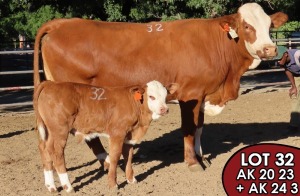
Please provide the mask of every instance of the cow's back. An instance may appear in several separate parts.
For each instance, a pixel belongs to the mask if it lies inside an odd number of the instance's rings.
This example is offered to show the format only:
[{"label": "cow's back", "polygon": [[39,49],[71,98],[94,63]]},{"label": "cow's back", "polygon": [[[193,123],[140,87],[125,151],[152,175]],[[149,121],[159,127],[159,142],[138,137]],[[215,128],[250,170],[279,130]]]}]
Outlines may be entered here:
[{"label": "cow's back", "polygon": [[[217,56],[209,54],[216,54],[216,50],[221,51],[232,44],[225,34],[220,28],[217,21],[213,20],[186,20],[178,21],[140,24],[132,23],[111,23],[88,20],[74,19],[66,20],[51,31],[43,38],[42,47],[42,52],[46,74],[48,79],[56,81],[68,81],[92,84],[92,85],[113,86],[143,84],[151,80],[156,80],[160,81],[164,84],[175,82],[180,84],[180,88],[177,93],[180,98],[184,94],[181,90],[185,89],[187,91],[190,85],[197,86],[199,91],[208,93],[215,90],[227,73],[228,66],[222,66],[221,64],[231,62],[225,62]],[[217,37],[220,42],[215,42],[212,38]]]}]

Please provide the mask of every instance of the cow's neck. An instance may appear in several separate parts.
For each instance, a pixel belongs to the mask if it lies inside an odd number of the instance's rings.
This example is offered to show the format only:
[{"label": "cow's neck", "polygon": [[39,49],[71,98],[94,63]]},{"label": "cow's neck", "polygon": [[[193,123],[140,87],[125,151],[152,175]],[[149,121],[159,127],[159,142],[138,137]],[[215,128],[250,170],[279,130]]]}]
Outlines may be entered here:
[{"label": "cow's neck", "polygon": [[[233,51],[229,51],[231,59],[230,57],[225,63],[224,61],[224,66],[227,70],[225,76],[224,81],[214,93],[207,95],[206,101],[210,101],[210,103],[222,106],[231,100],[235,100],[238,96],[239,89],[241,76],[252,66],[256,65],[261,61],[255,59],[250,55],[245,46],[244,42],[243,37],[239,37],[239,39],[233,40],[228,41],[228,38],[226,34],[223,34],[224,43],[228,44],[228,46]],[[226,45],[224,49],[226,50]],[[223,46],[218,46],[221,47]]]}]

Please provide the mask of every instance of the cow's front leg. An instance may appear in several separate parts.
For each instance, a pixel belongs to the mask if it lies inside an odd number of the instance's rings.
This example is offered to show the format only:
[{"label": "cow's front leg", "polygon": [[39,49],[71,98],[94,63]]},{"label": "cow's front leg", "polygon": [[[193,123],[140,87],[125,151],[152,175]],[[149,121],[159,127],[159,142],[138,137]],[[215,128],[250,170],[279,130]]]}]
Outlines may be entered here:
[{"label": "cow's front leg", "polygon": [[108,180],[109,188],[118,188],[117,183],[117,173],[116,175],[118,161],[119,161],[122,152],[122,148],[124,141],[125,135],[124,137],[116,136],[111,136],[109,140],[109,146],[110,162],[108,174]]},{"label": "cow's front leg", "polygon": [[210,164],[206,158],[204,157],[201,144],[201,136],[203,131],[204,119],[204,113],[200,111],[198,119],[198,125],[196,129],[195,138],[195,151],[197,155],[201,158],[202,162],[203,163],[205,167],[209,167],[210,165]]},{"label": "cow's front leg", "polygon": [[94,154],[97,158],[102,166],[103,166],[104,170],[107,170],[109,167],[110,159],[109,161],[109,156],[105,150],[99,138],[98,137],[91,140],[90,141],[86,140],[86,142],[90,149],[92,149],[92,150]]},{"label": "cow's front leg", "polygon": [[181,114],[182,122],[182,129],[184,136],[184,159],[188,166],[191,171],[198,171],[203,169],[200,165],[196,157],[194,144],[195,134],[196,129],[198,122],[198,117],[200,109],[201,102],[197,100],[192,100],[186,102],[180,101]]},{"label": "cow's front leg", "polygon": [[133,151],[133,146],[130,144],[124,144],[123,146],[123,150],[122,152],[124,160],[125,165],[126,165],[125,169],[126,179],[129,184],[133,184],[138,182],[137,181],[134,176],[134,172],[132,167]]}]

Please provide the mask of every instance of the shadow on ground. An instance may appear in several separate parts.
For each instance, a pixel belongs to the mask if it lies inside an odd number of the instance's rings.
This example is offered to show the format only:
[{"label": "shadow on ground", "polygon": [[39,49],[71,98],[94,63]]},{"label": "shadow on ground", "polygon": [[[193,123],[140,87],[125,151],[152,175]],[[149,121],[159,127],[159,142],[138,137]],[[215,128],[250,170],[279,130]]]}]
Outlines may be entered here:
[{"label": "shadow on ground", "polygon": [[[211,154],[207,159],[211,160],[223,153],[230,151],[241,143],[249,145],[265,142],[272,142],[276,143],[277,140],[283,139],[292,136],[300,136],[300,132],[292,132],[287,129],[288,123],[261,123],[239,124],[211,124],[205,125],[202,140],[204,154]],[[159,161],[159,164],[136,176],[139,183],[159,169],[170,166],[171,164],[182,163],[184,158],[183,156],[184,152],[183,141],[183,135],[180,129],[176,129],[152,141],[145,141],[134,147],[139,149],[134,156],[133,164],[139,164],[154,161]],[[88,184],[94,181],[96,177],[100,177],[104,175],[101,169],[97,174],[93,171],[84,175],[90,176],[90,179],[83,183]],[[97,162],[97,159],[91,162],[77,167],[79,168],[91,165]],[[75,181],[78,182],[86,178],[88,176],[78,176]],[[119,185],[119,188],[126,186],[126,182]],[[121,168],[124,168],[122,159],[120,162]],[[83,186],[81,186],[75,188],[78,190]],[[71,170],[75,170],[77,168],[70,168]]]}]

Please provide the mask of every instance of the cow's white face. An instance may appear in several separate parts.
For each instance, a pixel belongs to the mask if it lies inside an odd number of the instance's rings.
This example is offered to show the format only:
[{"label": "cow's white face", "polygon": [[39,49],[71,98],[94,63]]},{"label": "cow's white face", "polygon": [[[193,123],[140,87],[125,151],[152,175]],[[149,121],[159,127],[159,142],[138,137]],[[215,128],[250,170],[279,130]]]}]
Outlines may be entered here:
[{"label": "cow's white face", "polygon": [[271,19],[269,15],[267,15],[259,5],[255,3],[247,3],[240,7],[238,11],[241,17],[241,22],[240,29],[243,33],[244,38],[246,47],[248,51],[255,60],[253,64],[249,68],[253,68],[257,67],[261,59],[266,59],[275,57],[277,54],[277,48],[270,38],[269,34],[269,30],[271,26]]},{"label": "cow's white face", "polygon": [[157,81],[152,81],[148,83],[147,84],[147,93],[146,91],[147,97],[147,103],[149,108],[152,113],[152,119],[157,119],[161,116],[167,114],[168,110],[168,108],[166,104],[167,89],[159,82]]}]

